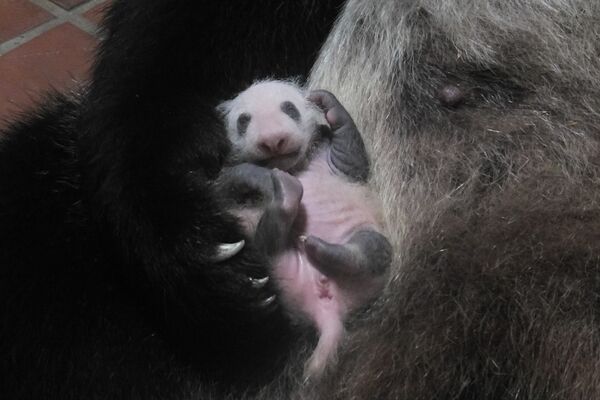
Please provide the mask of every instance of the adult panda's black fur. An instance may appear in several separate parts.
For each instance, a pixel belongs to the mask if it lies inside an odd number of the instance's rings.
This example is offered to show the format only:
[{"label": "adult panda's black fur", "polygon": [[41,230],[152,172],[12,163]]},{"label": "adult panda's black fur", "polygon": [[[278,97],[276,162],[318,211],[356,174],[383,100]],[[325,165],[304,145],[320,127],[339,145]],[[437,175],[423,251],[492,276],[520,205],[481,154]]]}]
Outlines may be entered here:
[{"label": "adult panda's black fur", "polygon": [[213,107],[259,77],[306,76],[340,7],[342,1],[255,1],[247,4],[174,0],[115,1],[104,23],[104,35],[89,83],[76,94],[50,94],[40,105],[18,117],[4,131],[0,140],[0,391],[3,398],[178,398],[190,391],[210,391],[214,381],[243,388],[248,381],[255,385],[278,368],[290,333],[280,310],[261,306],[259,302],[273,294],[273,288],[253,289],[247,277],[261,278],[267,274],[264,258],[249,245],[238,257],[219,263],[211,262],[218,242],[234,242],[241,237],[212,195],[210,186],[229,148]]}]

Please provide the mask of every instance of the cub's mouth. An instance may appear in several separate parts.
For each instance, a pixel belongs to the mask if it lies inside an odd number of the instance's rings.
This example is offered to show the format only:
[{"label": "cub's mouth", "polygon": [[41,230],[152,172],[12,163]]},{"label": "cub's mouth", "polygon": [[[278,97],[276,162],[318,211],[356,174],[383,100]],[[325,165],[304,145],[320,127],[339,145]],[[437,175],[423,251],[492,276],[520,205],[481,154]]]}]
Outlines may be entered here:
[{"label": "cub's mouth", "polygon": [[295,167],[301,158],[302,154],[300,149],[289,153],[281,155],[274,156],[258,161],[259,165],[269,168],[276,168],[280,169],[284,171],[288,171]]}]

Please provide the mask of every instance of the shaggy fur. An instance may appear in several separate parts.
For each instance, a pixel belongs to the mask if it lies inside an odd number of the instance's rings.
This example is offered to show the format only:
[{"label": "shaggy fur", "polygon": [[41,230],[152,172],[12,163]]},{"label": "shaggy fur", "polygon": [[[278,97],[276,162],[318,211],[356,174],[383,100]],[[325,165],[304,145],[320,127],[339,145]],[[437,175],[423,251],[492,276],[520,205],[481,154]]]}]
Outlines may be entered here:
[{"label": "shaggy fur", "polygon": [[[363,134],[373,162],[372,188],[380,194],[395,255],[392,278],[382,300],[353,323],[336,365],[320,382],[299,383],[301,360],[257,394],[260,398],[386,399],[600,399],[600,186],[600,3],[594,0],[349,0],[312,73],[311,86],[332,90],[347,108]],[[119,1],[111,15],[90,91],[81,98],[59,98],[10,129],[0,148],[0,312],[0,391],[9,398],[212,398],[206,368],[192,369],[173,348],[176,343],[195,351],[191,360],[214,360],[209,349],[227,350],[217,341],[180,341],[162,314],[164,303],[180,324],[199,311],[210,321],[223,314],[224,324],[199,324],[212,332],[227,334],[230,321],[251,327],[246,314],[267,322],[276,314],[248,313],[242,276],[263,270],[251,253],[223,266],[224,273],[207,263],[216,243],[230,234],[206,185],[225,153],[212,116],[213,99],[228,97],[258,77],[304,73],[334,14],[336,4],[321,2],[253,2],[236,8],[182,0]],[[180,298],[188,299],[195,284],[203,298],[185,303],[184,316],[173,314]],[[236,351],[242,329],[235,326],[225,338]],[[199,333],[198,325],[183,323],[191,327],[188,339]],[[200,279],[188,280],[194,264]]]},{"label": "shaggy fur", "polygon": [[[362,133],[373,160],[373,186],[383,200],[389,235],[397,253],[393,277],[381,303],[357,324],[334,372],[318,389],[318,399],[552,399],[588,399],[600,397],[600,302],[600,158],[600,3],[593,1],[539,0],[531,1],[393,1],[371,2],[350,0],[313,70],[311,86],[332,90],[349,109]],[[460,93],[461,101],[447,103],[443,88],[452,88]]]}]

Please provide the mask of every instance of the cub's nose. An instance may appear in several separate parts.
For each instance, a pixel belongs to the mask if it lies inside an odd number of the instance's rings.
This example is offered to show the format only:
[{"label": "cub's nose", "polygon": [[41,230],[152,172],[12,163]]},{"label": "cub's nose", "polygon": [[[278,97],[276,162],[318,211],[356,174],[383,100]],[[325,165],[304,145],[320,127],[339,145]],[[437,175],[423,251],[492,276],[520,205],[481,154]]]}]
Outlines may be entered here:
[{"label": "cub's nose", "polygon": [[289,153],[289,142],[290,144],[289,136],[291,135],[284,133],[274,134],[266,135],[258,141],[258,145],[259,149],[264,153],[273,156],[283,155]]}]

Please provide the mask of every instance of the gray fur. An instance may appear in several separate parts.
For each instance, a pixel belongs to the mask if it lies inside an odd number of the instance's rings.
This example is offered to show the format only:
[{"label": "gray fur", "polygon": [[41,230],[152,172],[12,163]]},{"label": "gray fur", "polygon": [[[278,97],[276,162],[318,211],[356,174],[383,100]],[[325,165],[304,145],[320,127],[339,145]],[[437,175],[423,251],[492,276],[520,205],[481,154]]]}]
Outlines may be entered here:
[{"label": "gray fur", "polygon": [[[600,399],[600,2],[593,0],[443,0],[350,0],[313,70],[310,87],[331,90],[347,108],[363,135],[372,163],[371,184],[383,201],[388,237],[394,248],[393,274],[383,299],[349,329],[349,339],[339,354],[338,366],[317,385],[306,385],[297,392],[301,399]],[[438,93],[449,85],[461,89],[460,103],[442,101]]]},{"label": "gray fur", "polygon": [[[600,1],[491,1],[487,0],[407,1],[350,1],[313,71],[311,86],[329,89],[344,103],[362,133],[373,164],[372,185],[382,198],[389,237],[397,256],[393,266],[393,277],[378,309],[358,322],[332,376],[318,390],[322,399],[543,398],[585,399],[600,398],[600,334],[598,294],[600,290],[599,130],[600,126]],[[464,91],[464,100],[455,108],[446,107],[437,94],[449,83]]]}]

